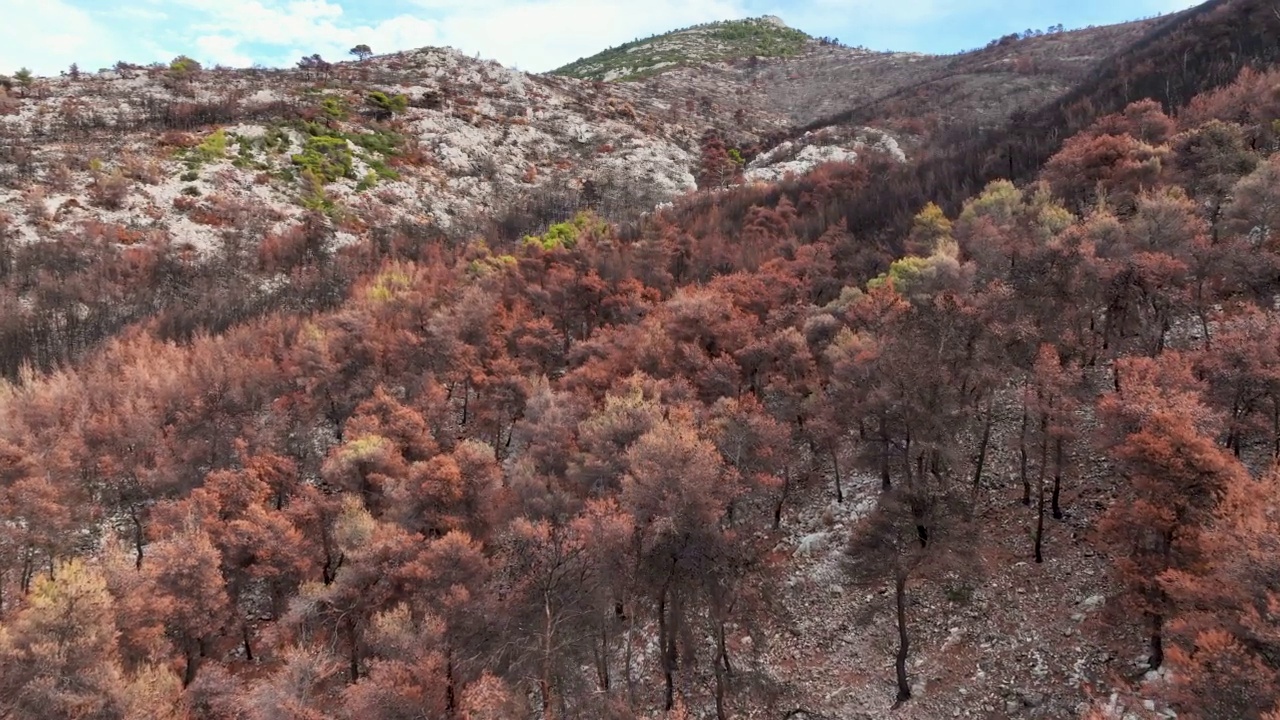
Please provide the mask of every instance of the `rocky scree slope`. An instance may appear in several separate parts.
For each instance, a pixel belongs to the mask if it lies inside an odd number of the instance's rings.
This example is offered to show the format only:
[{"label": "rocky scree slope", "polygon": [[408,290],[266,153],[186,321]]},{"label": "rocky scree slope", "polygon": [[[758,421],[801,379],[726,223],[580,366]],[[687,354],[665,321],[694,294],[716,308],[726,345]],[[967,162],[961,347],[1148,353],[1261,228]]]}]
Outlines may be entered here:
[{"label": "rocky scree slope", "polygon": [[695,108],[636,84],[603,84],[556,76],[530,75],[444,49],[431,48],[336,65],[325,71],[207,70],[184,74],[158,65],[39,80],[32,88],[0,97],[0,204],[8,217],[6,234],[20,243],[86,229],[116,243],[166,240],[204,252],[218,245],[228,225],[250,224],[254,233],[266,234],[291,223],[309,210],[322,210],[336,222],[340,241],[352,242],[368,227],[410,222],[463,238],[529,202],[560,203],[562,214],[571,213],[582,200],[583,186],[591,185],[595,208],[611,218],[633,216],[694,188],[702,136],[709,126],[734,127],[733,144],[751,144],[788,126],[788,117],[765,110],[731,107]]}]

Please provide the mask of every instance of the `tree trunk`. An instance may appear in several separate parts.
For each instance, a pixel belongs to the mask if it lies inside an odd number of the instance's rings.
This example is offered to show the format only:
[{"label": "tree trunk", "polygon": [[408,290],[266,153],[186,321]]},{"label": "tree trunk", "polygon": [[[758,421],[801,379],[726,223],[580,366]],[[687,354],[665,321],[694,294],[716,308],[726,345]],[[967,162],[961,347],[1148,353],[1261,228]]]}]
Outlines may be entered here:
[{"label": "tree trunk", "polygon": [[787,501],[787,495],[791,494],[791,466],[783,466],[782,471],[782,491],[778,496],[778,500],[777,504],[773,506],[773,529],[776,530],[782,526],[782,507]]},{"label": "tree trunk", "polygon": [[635,620],[636,612],[632,612],[628,614],[628,623],[625,640],[626,644],[624,666],[624,678],[626,685],[629,706],[635,708],[635,685],[632,672],[634,641]]},{"label": "tree trunk", "polygon": [[1060,495],[1064,461],[1064,451],[1062,438],[1057,438],[1055,442],[1055,469],[1051,503],[1052,511],[1052,515],[1055,520],[1062,520],[1064,517],[1060,503]]},{"label": "tree trunk", "polygon": [[1273,393],[1272,398],[1273,409],[1272,418],[1272,436],[1273,458],[1280,458],[1280,397]]},{"label": "tree trunk", "polygon": [[462,415],[460,425],[465,426],[468,421],[469,399],[470,391],[469,378],[464,381],[463,390],[464,395],[463,402]]},{"label": "tree trunk", "polygon": [[198,667],[199,655],[197,648],[188,642],[185,654],[186,660],[182,681],[182,685],[185,689],[194,681]]},{"label": "tree trunk", "polygon": [[717,623],[717,656],[714,662],[715,680],[715,700],[717,716],[717,720],[728,720],[728,711],[726,700],[730,670],[723,619]]},{"label": "tree trunk", "polygon": [[1150,655],[1148,661],[1149,668],[1152,670],[1157,670],[1161,667],[1164,658],[1163,641],[1163,616],[1159,613],[1152,613],[1151,616]]},{"label": "tree trunk", "polygon": [[906,622],[906,573],[899,571],[895,577],[895,594],[897,625],[899,643],[895,663],[895,667],[897,687],[897,702],[903,702],[911,699],[911,691],[906,668],[906,663],[909,653],[909,641]]},{"label": "tree trunk", "polygon": [[452,647],[446,644],[445,651],[446,658],[445,672],[446,717],[451,718],[455,716],[457,705],[454,674],[452,659]]},{"label": "tree trunk", "polygon": [[835,479],[836,498],[839,504],[843,504],[844,498],[838,455],[834,443],[829,448],[829,452],[832,460]]},{"label": "tree trunk", "polygon": [[891,489],[890,460],[890,442],[883,417],[879,419],[879,428],[882,444],[882,448],[880,468],[882,486],[882,490],[887,491]]},{"label": "tree trunk", "polygon": [[143,560],[144,534],[142,524],[136,508],[131,508],[130,513],[131,521],[134,527],[135,563],[135,569],[140,570],[142,566]]},{"label": "tree trunk", "polygon": [[554,618],[549,595],[544,593],[544,615],[543,652],[542,665],[539,686],[542,698],[543,720],[554,720],[553,703],[552,658],[554,636],[553,638]]},{"label": "tree trunk", "polygon": [[1021,421],[1019,440],[1020,476],[1023,487],[1022,505],[1026,506],[1030,506],[1031,489],[1028,473],[1028,458],[1026,444],[1028,425],[1029,420],[1027,410],[1024,404]]},{"label": "tree trunk", "polygon": [[979,448],[973,482],[973,489],[975,493],[979,490],[988,450],[989,443],[993,425],[993,412],[992,403],[989,399],[983,432]]},{"label": "tree trunk", "polygon": [[659,621],[659,647],[664,678],[664,710],[671,711],[674,706],[674,675],[676,654],[675,647],[674,629],[670,627],[667,616],[667,588],[664,587],[659,599],[658,617]]},{"label": "tree trunk", "polygon": [[30,589],[34,575],[34,565],[31,548],[29,546],[23,550],[23,560],[20,578],[20,590],[23,595],[27,595],[30,591]]},{"label": "tree trunk", "polygon": [[[1044,529],[1044,520],[1046,500],[1045,487],[1045,477],[1047,461],[1048,441],[1046,437],[1041,443],[1040,466],[1038,471],[1037,488],[1038,499],[1037,504],[1037,521],[1034,539],[1034,558],[1036,563],[1043,563],[1043,554],[1042,550]],[[1045,423],[1042,421],[1042,433]]]},{"label": "tree trunk", "polygon": [[356,625],[352,622],[348,626],[349,634],[349,682],[353,684],[357,683],[359,679],[359,651]]},{"label": "tree trunk", "polygon": [[252,649],[249,628],[247,623],[242,623],[242,641],[246,656],[246,660],[250,662],[254,662],[254,657]]},{"label": "tree trunk", "polygon": [[611,680],[609,667],[610,643],[607,620],[600,622],[600,645],[596,660],[597,664],[597,676],[599,688],[604,694],[609,694],[611,687]]}]

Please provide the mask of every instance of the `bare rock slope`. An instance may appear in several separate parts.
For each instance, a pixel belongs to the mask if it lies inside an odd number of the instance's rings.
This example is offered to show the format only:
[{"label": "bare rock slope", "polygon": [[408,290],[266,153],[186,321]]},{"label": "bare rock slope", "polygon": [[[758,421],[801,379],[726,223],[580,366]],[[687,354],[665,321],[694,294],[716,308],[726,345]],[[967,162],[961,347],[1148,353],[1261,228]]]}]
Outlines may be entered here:
[{"label": "bare rock slope", "polygon": [[[204,251],[218,244],[226,226],[242,216],[263,234],[309,210],[323,210],[341,222],[349,240],[369,225],[413,221],[465,236],[538,190],[573,191],[588,182],[605,189],[615,215],[645,210],[694,188],[700,139],[708,126],[729,123],[732,118],[686,110],[684,103],[649,94],[643,86],[601,84],[554,76],[529,75],[443,49],[425,49],[315,70],[208,70],[182,73],[166,67],[129,68],[71,77],[41,79],[25,92],[5,96],[0,121],[0,203],[12,217],[8,232],[19,241],[32,241],[90,225],[108,240],[166,239]],[[786,116],[759,109],[737,120],[736,139],[749,143],[788,125]]]}]

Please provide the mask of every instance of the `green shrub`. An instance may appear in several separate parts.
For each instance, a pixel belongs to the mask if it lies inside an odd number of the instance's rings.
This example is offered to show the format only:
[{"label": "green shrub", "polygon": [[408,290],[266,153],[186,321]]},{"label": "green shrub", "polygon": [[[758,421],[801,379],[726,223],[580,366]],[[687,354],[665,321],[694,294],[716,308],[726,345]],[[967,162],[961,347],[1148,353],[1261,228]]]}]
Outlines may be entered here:
[{"label": "green shrub", "polygon": [[494,256],[490,255],[470,261],[465,272],[472,277],[482,277],[502,269],[516,266],[519,262],[514,256],[507,254]]},{"label": "green shrub", "polygon": [[354,179],[353,154],[346,138],[327,136],[313,136],[308,139],[303,152],[293,155],[291,159],[293,163],[301,168],[303,172],[310,172],[323,183],[328,183],[344,177]]},{"label": "green shrub", "polygon": [[309,170],[303,169],[300,179],[302,188],[299,198],[299,202],[305,209],[321,212],[328,214],[335,210],[335,205],[325,189],[324,182],[314,173]]},{"label": "green shrub", "polygon": [[568,249],[574,248],[582,232],[593,231],[599,234],[607,231],[608,225],[589,211],[578,212],[572,220],[551,225],[543,235],[539,236],[530,235],[525,238],[525,245],[534,245],[548,251],[553,249],[562,247]]},{"label": "green shrub", "polygon": [[180,177],[181,180],[185,182],[192,182],[198,180],[199,174],[196,170],[189,170],[183,173]]},{"label": "green shrub", "polygon": [[274,126],[267,129],[265,133],[256,140],[255,144],[263,150],[268,152],[277,153],[282,152],[288,148],[291,142],[289,133],[284,127],[278,126]]},{"label": "green shrub", "polygon": [[201,191],[198,187],[193,185],[190,185],[185,187],[181,190],[181,194],[192,197],[197,197],[201,195]]},{"label": "green shrub", "polygon": [[23,88],[24,92],[29,90],[34,85],[35,77],[28,68],[24,67],[15,72],[13,79],[17,84]]},{"label": "green shrub", "polygon": [[257,160],[255,156],[252,144],[247,142],[243,142],[239,145],[237,156],[233,162],[233,166],[244,169],[251,168],[251,169],[264,170],[268,168],[266,164]]},{"label": "green shrub", "polygon": [[387,302],[406,291],[412,286],[412,278],[404,272],[397,270],[388,270],[377,276],[373,284],[366,292],[368,299],[379,302]]},{"label": "green shrub", "polygon": [[403,143],[403,138],[398,134],[382,130],[376,130],[371,132],[354,134],[347,136],[352,142],[363,149],[389,156],[398,154],[399,150]]},{"label": "green shrub", "polygon": [[362,192],[376,186],[379,179],[379,174],[375,171],[371,171],[366,174],[364,178],[360,180],[356,187],[356,192]]},{"label": "green shrub", "polygon": [[402,94],[391,96],[381,91],[373,91],[366,98],[366,104],[369,113],[375,120],[388,120],[396,114],[405,111],[408,105],[408,98]]},{"label": "green shrub", "polygon": [[194,150],[195,157],[200,161],[212,161],[225,157],[228,145],[228,138],[225,131],[219,128],[203,140]]},{"label": "green shrub", "polygon": [[187,76],[199,72],[202,68],[201,64],[197,61],[185,55],[181,55],[172,60],[169,66],[170,71],[179,76]]},{"label": "green shrub", "polygon": [[339,96],[329,95],[324,97],[321,104],[321,110],[327,116],[335,120],[345,120],[348,116],[348,109],[345,100]]}]

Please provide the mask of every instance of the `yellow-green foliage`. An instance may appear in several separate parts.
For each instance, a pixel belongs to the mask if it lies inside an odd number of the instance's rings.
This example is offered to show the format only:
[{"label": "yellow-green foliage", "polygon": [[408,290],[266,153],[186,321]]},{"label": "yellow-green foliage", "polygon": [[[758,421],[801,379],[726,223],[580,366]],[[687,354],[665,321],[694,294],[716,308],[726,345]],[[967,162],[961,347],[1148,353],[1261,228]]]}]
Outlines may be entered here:
[{"label": "yellow-green foliage", "polygon": [[329,117],[336,120],[343,120],[347,118],[348,112],[346,101],[341,97],[333,95],[328,95],[323,98],[321,105],[321,110]]},{"label": "yellow-green foliage", "polygon": [[345,553],[352,553],[367,545],[376,530],[376,522],[359,497],[348,495],[343,498],[341,511],[334,524],[334,539],[341,550]]},{"label": "yellow-green foliage", "polygon": [[79,559],[73,559],[59,564],[53,577],[40,576],[26,598],[27,607],[15,624],[21,630],[33,631],[33,636],[52,643],[65,644],[64,649],[93,649],[99,652],[109,652],[115,637],[111,611],[112,599],[102,573]]},{"label": "yellow-green foliage", "polygon": [[1031,202],[1031,209],[1035,216],[1036,224],[1042,234],[1052,236],[1062,232],[1072,225],[1075,220],[1075,216],[1056,201],[1047,187],[1040,187],[1033,196]]},{"label": "yellow-green foliage", "polygon": [[212,133],[203,140],[200,145],[195,148],[195,155],[202,161],[211,161],[223,158],[226,154],[228,145],[228,139],[224,129],[220,128]]},{"label": "yellow-green foliage", "polygon": [[411,287],[412,281],[408,274],[397,270],[388,270],[378,275],[373,284],[367,291],[367,296],[369,300],[377,302],[387,302]]},{"label": "yellow-green foliage", "polygon": [[918,256],[908,256],[895,261],[890,266],[888,271],[868,281],[867,287],[873,290],[882,287],[888,282],[892,281],[893,287],[901,294],[905,295],[910,287],[928,268],[930,264],[930,258]]},{"label": "yellow-green foliage", "polygon": [[514,256],[507,254],[501,255],[489,255],[469,261],[466,272],[473,277],[483,277],[497,271],[517,265],[518,261]]},{"label": "yellow-green foliage", "polygon": [[366,98],[366,104],[375,118],[382,120],[389,119],[395,114],[403,112],[408,108],[408,98],[402,94],[391,96],[381,91],[373,91]]},{"label": "yellow-green foliage", "polygon": [[365,435],[348,441],[341,449],[341,456],[343,460],[352,463],[361,462],[372,458],[381,453],[388,445],[388,439],[378,435]]},{"label": "yellow-green foliage", "polygon": [[378,172],[370,169],[359,182],[355,188],[357,192],[363,192],[377,185],[379,178]]},{"label": "yellow-green foliage", "polygon": [[320,343],[324,341],[326,337],[325,332],[322,328],[313,322],[308,321],[301,326],[300,333],[302,338],[310,342],[316,343]]},{"label": "yellow-green foliage", "polygon": [[526,245],[533,245],[549,251],[561,247],[568,249],[574,248],[582,234],[586,232],[593,232],[597,234],[602,234],[608,231],[608,224],[602,221],[589,211],[581,211],[572,220],[551,225],[544,234],[540,236],[530,235],[525,238]]},{"label": "yellow-green foliage", "polygon": [[354,179],[354,165],[352,151],[346,138],[329,136],[312,136],[307,139],[303,152],[293,155],[291,159],[294,164],[313,174],[325,184],[345,177]]},{"label": "yellow-green foliage", "polygon": [[911,233],[911,240],[918,246],[932,250],[937,247],[939,243],[951,238],[952,225],[941,208],[934,203],[931,202],[915,216]]},{"label": "yellow-green foliage", "polygon": [[876,289],[891,281],[895,290],[904,297],[914,301],[927,301],[931,295],[940,288],[939,282],[949,284],[962,276],[962,267],[958,259],[959,250],[956,242],[950,238],[941,238],[932,252],[928,257],[910,256],[894,261],[887,272],[869,281],[867,285],[869,289]]},{"label": "yellow-green foliage", "polygon": [[1028,198],[1024,198],[1023,192],[1008,180],[997,180],[989,184],[979,196],[967,202],[960,216],[960,223],[968,224],[982,218],[989,220],[999,227],[1006,227],[1021,218],[1038,231],[1041,241],[1063,231],[1074,222],[1074,216],[1057,202],[1046,187],[1040,187]]},{"label": "yellow-green foliage", "polygon": [[176,75],[183,76],[191,74],[199,71],[203,68],[199,62],[185,55],[180,55],[171,62],[169,68]]},{"label": "yellow-green foliage", "polygon": [[299,201],[304,208],[328,214],[335,210],[335,205],[325,188],[325,182],[310,170],[303,170],[300,179],[302,185]]},{"label": "yellow-green foliage", "polygon": [[962,221],[970,221],[982,217],[989,218],[998,224],[1011,221],[1018,213],[1022,205],[1022,192],[1009,180],[997,180],[988,184],[979,196],[967,202],[960,216]]},{"label": "yellow-green foliage", "polygon": [[839,296],[823,307],[823,310],[837,315],[843,313],[859,301],[865,294],[858,286],[842,286]]}]

